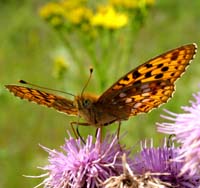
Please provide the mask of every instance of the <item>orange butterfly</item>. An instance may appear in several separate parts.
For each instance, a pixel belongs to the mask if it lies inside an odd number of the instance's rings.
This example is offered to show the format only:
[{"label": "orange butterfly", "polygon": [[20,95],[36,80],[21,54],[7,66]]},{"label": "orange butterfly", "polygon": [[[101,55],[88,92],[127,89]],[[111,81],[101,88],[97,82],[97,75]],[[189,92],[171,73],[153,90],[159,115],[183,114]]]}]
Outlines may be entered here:
[{"label": "orange butterfly", "polygon": [[84,125],[91,125],[95,127],[101,127],[116,122],[121,122],[122,120],[126,120],[131,116],[137,115],[139,113],[148,112],[153,109],[166,102],[172,95],[175,89],[175,82],[185,71],[190,62],[195,56],[197,48],[196,44],[188,44],[172,50],[158,56],[152,59],[132,70],[122,77],[100,96],[96,96],[83,93],[74,97],[74,100],[70,100],[63,97],[59,96],[36,89],[15,85],[6,85],[10,92],[22,99],[26,99],[48,107],[52,107],[59,111],[68,115],[81,116],[85,121],[85,123],[78,122],[77,124]]}]

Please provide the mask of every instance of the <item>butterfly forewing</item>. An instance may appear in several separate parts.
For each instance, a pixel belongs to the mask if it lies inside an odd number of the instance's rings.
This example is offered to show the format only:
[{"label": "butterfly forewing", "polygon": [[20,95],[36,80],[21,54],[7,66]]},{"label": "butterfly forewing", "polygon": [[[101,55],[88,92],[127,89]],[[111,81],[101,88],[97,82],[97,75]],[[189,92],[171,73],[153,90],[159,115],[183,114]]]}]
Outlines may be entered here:
[{"label": "butterfly forewing", "polygon": [[73,103],[74,102],[63,97],[52,94],[39,90],[25,87],[21,86],[13,85],[6,85],[6,88],[8,88],[10,92],[11,92],[16,96],[20,97],[22,99],[26,99],[30,101],[34,102],[40,105],[44,105],[45,106],[54,108],[59,111],[65,113],[69,115],[77,115],[77,110]]},{"label": "butterfly forewing", "polygon": [[[127,118],[132,115],[135,115],[141,112],[147,112],[156,107],[166,102],[171,97],[174,90],[174,83],[185,71],[190,62],[194,57],[197,48],[195,44],[189,44],[175,49],[167,52],[150,60],[134,69],[121,78],[100,96],[98,103],[104,106],[106,109],[113,110],[112,114],[120,117],[120,112],[123,112],[123,116]],[[112,106],[111,109],[107,106]],[[126,114],[124,116],[124,110]]]}]

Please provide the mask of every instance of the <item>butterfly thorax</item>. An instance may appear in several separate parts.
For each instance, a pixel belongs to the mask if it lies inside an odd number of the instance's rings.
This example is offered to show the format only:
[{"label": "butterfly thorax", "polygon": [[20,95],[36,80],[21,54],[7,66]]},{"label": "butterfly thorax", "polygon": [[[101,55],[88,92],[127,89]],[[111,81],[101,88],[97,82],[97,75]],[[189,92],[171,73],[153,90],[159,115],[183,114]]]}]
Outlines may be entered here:
[{"label": "butterfly thorax", "polygon": [[94,95],[86,94],[85,94],[81,96],[76,96],[74,101],[77,109],[78,109],[78,114],[89,124],[96,127],[99,127],[110,124],[117,120],[118,119],[114,116],[113,116],[106,112],[105,106],[101,105],[102,104],[98,102],[99,97]]}]

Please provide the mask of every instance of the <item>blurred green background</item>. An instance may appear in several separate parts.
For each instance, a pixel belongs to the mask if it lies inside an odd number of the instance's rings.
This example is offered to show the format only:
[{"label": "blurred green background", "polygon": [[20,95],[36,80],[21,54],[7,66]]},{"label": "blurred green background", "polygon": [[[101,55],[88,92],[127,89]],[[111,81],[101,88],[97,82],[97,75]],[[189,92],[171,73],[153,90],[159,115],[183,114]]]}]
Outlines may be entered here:
[{"label": "blurred green background", "polygon": [[[9,188],[18,187],[32,187],[38,184],[42,180],[38,179],[29,179],[22,176],[23,174],[28,175],[40,175],[42,171],[36,168],[38,166],[44,166],[47,162],[47,154],[38,145],[39,143],[50,148],[58,148],[64,143],[64,139],[67,135],[66,130],[70,129],[69,121],[77,121],[77,118],[58,113],[54,110],[42,107],[14,97],[4,88],[4,84],[17,84],[18,79],[23,79],[42,86],[62,90],[76,94],[80,93],[88,77],[88,74],[83,74],[72,64],[67,64],[64,76],[64,79],[58,79],[55,75],[55,57],[66,53],[63,43],[55,32],[38,14],[38,8],[49,1],[42,0],[27,0],[19,1],[11,0],[5,1],[1,0],[0,5],[1,9],[0,14],[0,99],[0,170],[0,187],[5,187]],[[185,44],[196,42],[200,47],[200,1],[177,0],[177,1],[170,0],[168,1],[156,1],[154,6],[150,9],[147,19],[135,37],[133,45],[133,56],[125,70],[120,72],[120,76],[143,62],[168,50]],[[199,75],[200,68],[199,59],[200,59],[198,52],[196,57],[184,76],[176,83],[176,91],[174,97],[166,104],[150,113],[141,115],[134,117],[127,121],[122,123],[121,132],[127,132],[127,135],[120,141],[128,146],[135,146],[138,141],[154,137],[159,143],[163,135],[157,134],[155,123],[164,121],[160,117],[163,107],[174,112],[181,112],[180,106],[184,105],[188,105],[193,93],[198,91],[200,82]],[[85,136],[89,133],[94,134],[95,130],[91,127],[80,127],[80,132]],[[95,92],[95,69],[88,91]],[[116,124],[106,127],[106,131],[116,131]],[[110,75],[107,85],[112,85],[114,75]],[[90,66],[85,66],[86,73]]]}]

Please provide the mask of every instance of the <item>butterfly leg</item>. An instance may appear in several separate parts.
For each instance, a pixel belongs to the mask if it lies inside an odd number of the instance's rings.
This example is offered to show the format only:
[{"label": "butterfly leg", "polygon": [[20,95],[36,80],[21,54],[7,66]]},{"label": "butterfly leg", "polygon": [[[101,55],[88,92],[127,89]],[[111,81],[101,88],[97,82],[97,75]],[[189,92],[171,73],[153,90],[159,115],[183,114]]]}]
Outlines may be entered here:
[{"label": "butterfly leg", "polygon": [[[78,129],[78,125],[87,126],[91,125],[87,123],[82,122],[84,123],[78,122],[71,122],[70,124],[73,132],[77,140],[79,137],[85,145],[85,142],[83,138],[80,134],[79,130]],[[76,130],[74,129],[74,125],[76,125]]]},{"label": "butterfly leg", "polygon": [[76,138],[77,139],[78,139],[78,135],[74,128],[74,125],[77,125],[76,122],[70,122],[71,127],[74,135]]},{"label": "butterfly leg", "polygon": [[120,120],[118,125],[117,132],[117,138],[119,141],[119,137],[121,125],[121,121]]}]

